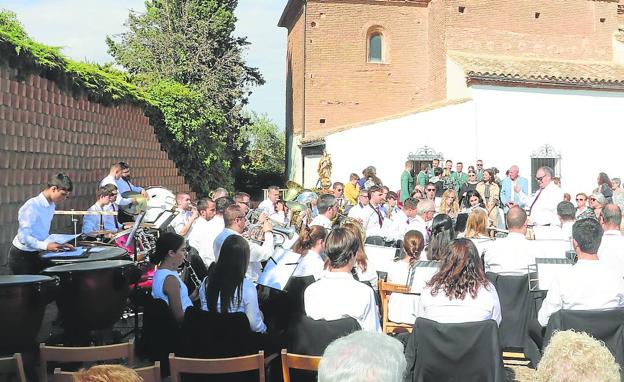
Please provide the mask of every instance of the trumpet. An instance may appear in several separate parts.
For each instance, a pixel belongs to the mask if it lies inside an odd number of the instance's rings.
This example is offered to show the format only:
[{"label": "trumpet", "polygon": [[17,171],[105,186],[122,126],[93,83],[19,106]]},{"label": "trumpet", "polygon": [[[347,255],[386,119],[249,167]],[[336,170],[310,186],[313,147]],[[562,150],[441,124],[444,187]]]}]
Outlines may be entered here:
[{"label": "trumpet", "polygon": [[[274,240],[274,247],[278,247],[284,244],[287,240],[291,240],[294,236],[296,232],[294,227],[282,227],[273,225],[271,232],[273,236]],[[253,224],[248,226],[247,230],[243,232],[243,236],[249,240],[259,245],[264,244],[264,235],[265,233],[262,224]]]}]

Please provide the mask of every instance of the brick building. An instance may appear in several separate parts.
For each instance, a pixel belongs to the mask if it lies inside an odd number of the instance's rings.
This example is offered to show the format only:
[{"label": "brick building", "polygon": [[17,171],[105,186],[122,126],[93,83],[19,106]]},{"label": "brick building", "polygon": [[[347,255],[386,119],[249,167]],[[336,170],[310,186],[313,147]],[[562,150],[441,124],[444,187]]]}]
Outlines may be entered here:
[{"label": "brick building", "polygon": [[[624,6],[618,6],[618,0],[496,0],[289,0],[277,25],[288,29],[286,126],[289,178],[311,187],[317,182],[316,167],[323,149],[332,155],[334,180],[346,181],[351,172],[359,173],[368,165],[375,165],[382,180],[393,188],[397,188],[405,160],[440,156],[473,164],[477,157],[501,168],[518,163],[525,177],[546,159],[564,179],[564,188],[587,191],[599,170],[619,175],[608,155],[619,152],[617,143],[607,140],[595,154],[605,160],[589,161],[576,156],[586,137],[595,126],[604,133],[616,133],[623,123],[618,111],[624,107],[624,30]],[[572,176],[576,171],[592,173],[587,179],[576,179]]]}]

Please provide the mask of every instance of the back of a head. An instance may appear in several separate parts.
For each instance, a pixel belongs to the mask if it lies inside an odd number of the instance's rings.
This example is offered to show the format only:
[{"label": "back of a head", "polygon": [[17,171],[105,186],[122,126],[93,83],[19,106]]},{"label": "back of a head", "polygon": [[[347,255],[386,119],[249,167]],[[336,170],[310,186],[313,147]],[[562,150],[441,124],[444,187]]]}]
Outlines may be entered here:
[{"label": "back of a head", "polygon": [[404,235],[403,242],[403,252],[412,259],[415,260],[419,259],[420,254],[424,248],[424,240],[423,236],[421,232],[416,230],[410,230]]},{"label": "back of a head", "polygon": [[176,233],[170,232],[165,232],[160,235],[156,241],[156,248],[154,253],[150,257],[150,262],[157,265],[163,261],[166,257],[169,251],[175,251],[179,249],[184,243],[184,238]]},{"label": "back of a head", "polygon": [[561,220],[564,221],[574,221],[576,217],[575,215],[576,211],[576,209],[572,203],[567,201],[561,201],[557,206],[557,213]]},{"label": "back of a head", "polygon": [[603,229],[598,221],[592,218],[585,218],[587,219],[582,219],[575,222],[572,229],[572,234],[573,240],[577,243],[580,250],[585,253],[591,254],[595,254],[597,253],[601,243],[603,233]]},{"label": "back of a head", "polygon": [[223,214],[226,208],[234,204],[234,200],[232,198],[225,196],[221,197],[220,197],[215,200],[216,206],[216,213],[219,214]]},{"label": "back of a head", "polygon": [[235,222],[237,218],[242,218],[240,217],[244,216],[242,210],[240,206],[236,204],[231,204],[233,205],[228,206],[225,209],[223,213],[224,225],[226,227],[231,227],[234,222]]},{"label": "back of a head", "polygon": [[325,252],[330,262],[331,268],[340,268],[346,265],[357,253],[359,246],[359,241],[357,234],[346,228],[337,228],[332,230],[326,239],[325,246]]},{"label": "back of a head", "polygon": [[517,206],[513,206],[515,207],[510,208],[508,212],[506,217],[506,221],[507,225],[510,230],[516,229],[522,229],[527,221],[527,215],[525,211],[521,208]]},{"label": "back of a head", "polygon": [[384,334],[360,330],[338,339],[333,342],[327,347],[319,364],[318,377],[318,382],[358,382],[362,381],[373,382],[402,382],[407,363],[403,351],[403,345],[397,340]]},{"label": "back of a head", "polygon": [[441,260],[446,247],[455,237],[455,232],[452,219],[447,214],[439,214],[434,217],[431,229],[431,239],[427,249],[427,255],[430,260]]},{"label": "back of a head", "polygon": [[142,382],[143,380],[135,370],[122,365],[96,365],[86,369],[82,369],[74,375],[74,381],[77,382]]},{"label": "back of a head", "polygon": [[416,210],[419,203],[419,200],[415,198],[409,197],[403,203],[403,209]]},{"label": "back of a head", "polygon": [[611,227],[617,227],[618,230],[622,222],[622,218],[621,209],[615,204],[606,204],[603,209],[601,216],[605,225]]},{"label": "back of a head", "polygon": [[307,251],[313,247],[318,241],[318,240],[325,239],[327,230],[324,227],[317,225],[307,227],[303,227],[300,232],[300,236],[294,244],[291,250],[302,255],[305,255]]},{"label": "back of a head", "polygon": [[549,344],[546,348],[534,376],[534,380],[538,382],[566,382],[589,381],[612,382],[620,381],[619,366],[611,353],[604,344],[583,332],[575,332],[571,330],[556,332],[551,339]]},{"label": "back of a head", "polygon": [[487,227],[488,219],[487,212],[482,208],[474,208],[468,216],[466,224],[465,235],[466,238],[474,238],[478,236],[487,235]]}]

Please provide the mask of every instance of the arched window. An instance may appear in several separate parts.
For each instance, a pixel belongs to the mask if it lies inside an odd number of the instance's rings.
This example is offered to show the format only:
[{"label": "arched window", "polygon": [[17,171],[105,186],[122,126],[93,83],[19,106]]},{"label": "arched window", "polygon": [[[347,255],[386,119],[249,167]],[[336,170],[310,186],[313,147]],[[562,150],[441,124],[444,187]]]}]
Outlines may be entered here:
[{"label": "arched window", "polygon": [[377,63],[383,62],[383,58],[382,54],[383,50],[382,47],[383,41],[381,33],[376,32],[369,35],[368,48],[368,62]]}]

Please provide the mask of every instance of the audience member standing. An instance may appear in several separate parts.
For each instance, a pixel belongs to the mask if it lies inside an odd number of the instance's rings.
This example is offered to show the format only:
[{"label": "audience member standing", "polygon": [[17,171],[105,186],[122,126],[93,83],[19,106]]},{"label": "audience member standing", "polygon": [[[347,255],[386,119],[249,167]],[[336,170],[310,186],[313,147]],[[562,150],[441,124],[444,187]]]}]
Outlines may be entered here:
[{"label": "audience member standing", "polygon": [[596,218],[595,214],[593,211],[593,209],[588,207],[588,197],[585,193],[581,192],[576,195],[576,201],[577,205],[575,215],[577,220],[588,218]]},{"label": "audience member standing", "polygon": [[400,198],[401,204],[410,196],[414,188],[414,179],[412,175],[413,167],[413,162],[409,160],[405,162],[405,168],[401,176],[401,189]]},{"label": "audience member standing", "polygon": [[612,203],[613,190],[613,186],[611,181],[606,173],[600,172],[597,179],[598,187],[596,191],[600,192],[605,198],[605,203]]},{"label": "audience member standing", "polygon": [[500,200],[503,206],[504,212],[507,212],[512,206],[517,205],[523,209],[525,206],[521,199],[520,195],[521,193],[528,194],[528,182],[526,178],[519,176],[519,167],[513,164],[508,171],[508,175],[502,182],[500,196]]},{"label": "audience member standing", "polygon": [[604,231],[598,253],[598,257],[600,261],[608,265],[610,268],[618,271],[620,275],[624,276],[624,237],[620,231],[620,227],[622,220],[622,215],[621,210],[616,204],[607,204],[603,209],[600,220]]}]

